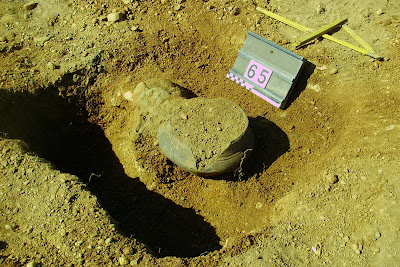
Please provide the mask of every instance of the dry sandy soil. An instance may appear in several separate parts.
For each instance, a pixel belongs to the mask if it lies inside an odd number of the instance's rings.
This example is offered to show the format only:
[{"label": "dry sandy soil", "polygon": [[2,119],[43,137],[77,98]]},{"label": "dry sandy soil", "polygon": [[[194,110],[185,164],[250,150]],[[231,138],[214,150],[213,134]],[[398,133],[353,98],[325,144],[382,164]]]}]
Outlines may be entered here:
[{"label": "dry sandy soil", "polygon": [[[303,266],[398,266],[400,261],[400,164],[400,79],[400,3],[395,0],[313,0],[309,1],[267,0],[240,1],[190,0],[135,1],[123,0],[37,0],[36,4],[26,6],[23,0],[0,0],[0,266]],[[164,157],[154,136],[161,114],[154,116],[140,110],[130,97],[136,85],[151,78],[166,78],[186,89],[188,95],[209,98],[224,97],[238,104],[248,116],[255,140],[255,150],[239,176],[232,174],[203,179],[186,172]],[[258,5],[309,27],[318,28],[342,17],[348,17],[348,24],[384,58],[378,61],[327,40],[319,40],[295,52],[310,61],[285,110],[277,109],[225,77],[235,60],[249,30],[294,51],[290,43],[305,34],[254,10]],[[342,29],[334,33],[336,37],[355,43]],[[109,13],[116,13],[118,21],[111,23]]]}]

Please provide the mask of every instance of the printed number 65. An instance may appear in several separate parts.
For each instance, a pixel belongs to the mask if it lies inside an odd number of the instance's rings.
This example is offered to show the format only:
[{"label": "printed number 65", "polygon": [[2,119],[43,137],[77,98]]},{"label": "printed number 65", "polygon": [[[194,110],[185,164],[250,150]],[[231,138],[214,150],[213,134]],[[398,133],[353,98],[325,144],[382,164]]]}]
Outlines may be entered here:
[{"label": "printed number 65", "polygon": [[[257,80],[260,84],[262,84],[266,81],[267,77],[266,75],[270,74],[269,73],[267,70],[263,69],[259,76]],[[247,73],[247,75],[251,80],[256,74],[257,67],[256,65],[252,65],[249,69]]]}]

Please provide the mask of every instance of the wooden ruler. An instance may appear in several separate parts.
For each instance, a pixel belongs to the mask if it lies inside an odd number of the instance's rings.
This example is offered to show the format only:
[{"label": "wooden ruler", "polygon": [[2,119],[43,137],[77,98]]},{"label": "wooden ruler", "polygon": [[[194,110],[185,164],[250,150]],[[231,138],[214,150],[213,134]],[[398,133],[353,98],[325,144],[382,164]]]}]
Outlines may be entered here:
[{"label": "wooden ruler", "polygon": [[363,46],[363,48],[354,45],[345,41],[336,38],[330,35],[326,34],[328,32],[344,23],[344,19],[336,21],[315,31],[311,28],[307,27],[285,18],[272,12],[260,7],[257,7],[256,10],[266,15],[282,22],[286,24],[304,32],[309,32],[310,34],[303,38],[298,42],[294,44],[297,48],[298,47],[311,40],[315,38],[322,37],[342,45],[359,52],[379,60],[383,58],[375,52],[366,42],[351,29],[346,25],[342,26],[356,41]]}]

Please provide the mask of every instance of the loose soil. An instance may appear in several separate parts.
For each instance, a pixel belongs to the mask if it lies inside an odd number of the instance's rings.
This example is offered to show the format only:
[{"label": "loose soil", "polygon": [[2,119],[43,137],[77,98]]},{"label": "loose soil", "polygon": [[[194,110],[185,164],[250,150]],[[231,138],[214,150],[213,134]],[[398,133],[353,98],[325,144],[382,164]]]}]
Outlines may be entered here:
[{"label": "loose soil", "polygon": [[[397,266],[399,261],[400,212],[398,205],[400,194],[399,162],[400,50],[400,2],[384,0],[371,1],[339,0],[203,1],[37,0],[37,5],[25,6],[22,0],[3,0],[0,6],[0,266],[13,266],[168,266]],[[255,146],[252,156],[243,167],[240,178],[231,174],[209,178],[198,177],[177,167],[162,154],[154,132],[157,124],[166,119],[157,113],[157,102],[142,103],[133,97],[138,84],[153,78],[164,78],[172,81],[170,95],[176,97],[217,99],[223,97],[237,104],[247,115],[254,134]],[[323,38],[295,51],[309,62],[284,111],[277,109],[225,77],[232,66],[249,30],[293,51],[291,43],[305,34],[254,10],[258,5],[306,26],[317,29],[339,18],[347,17],[349,25],[384,58],[378,61]],[[343,29],[333,32],[333,36],[357,44]],[[122,18],[114,23],[107,20]]]}]

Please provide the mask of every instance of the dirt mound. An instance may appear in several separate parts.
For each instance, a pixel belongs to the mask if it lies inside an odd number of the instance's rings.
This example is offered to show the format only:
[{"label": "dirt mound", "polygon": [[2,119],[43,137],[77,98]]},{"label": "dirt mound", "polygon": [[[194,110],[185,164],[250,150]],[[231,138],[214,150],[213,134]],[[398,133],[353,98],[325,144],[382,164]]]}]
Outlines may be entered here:
[{"label": "dirt mound", "polygon": [[170,124],[173,130],[171,134],[175,135],[182,142],[188,144],[192,149],[197,165],[203,167],[209,164],[214,158],[219,156],[233,142],[238,140],[244,133],[248,126],[248,122],[247,117],[244,113],[241,108],[230,101],[222,98],[211,100],[203,98],[197,98],[185,101],[178,107],[178,112],[170,120]]},{"label": "dirt mound", "polygon": [[203,175],[215,175],[231,171],[241,167],[246,157],[250,155],[253,143],[253,136],[251,130],[248,126],[248,121],[247,117],[241,108],[229,100],[222,98],[215,99],[193,98],[193,99],[176,102],[176,109],[170,119],[166,124],[160,127],[158,134],[161,149],[168,158],[190,172]]}]

